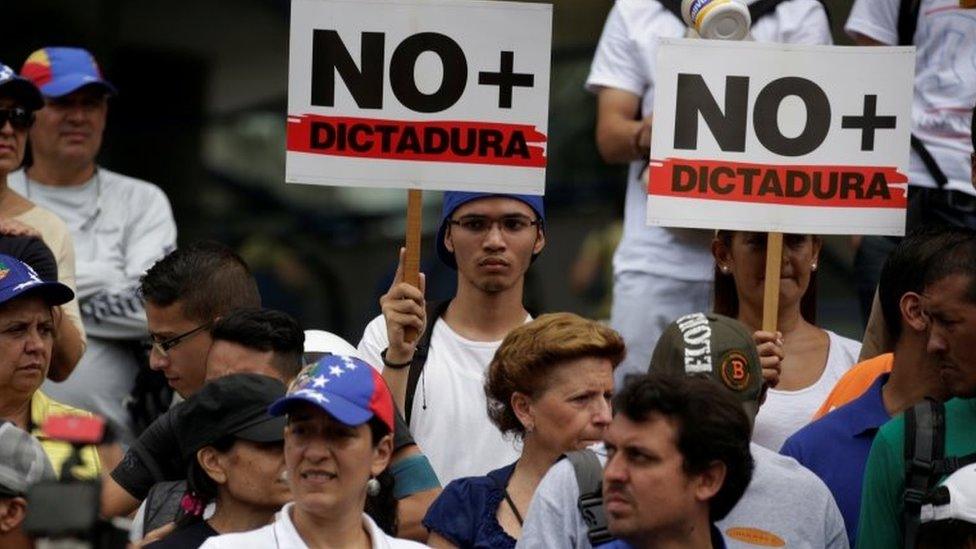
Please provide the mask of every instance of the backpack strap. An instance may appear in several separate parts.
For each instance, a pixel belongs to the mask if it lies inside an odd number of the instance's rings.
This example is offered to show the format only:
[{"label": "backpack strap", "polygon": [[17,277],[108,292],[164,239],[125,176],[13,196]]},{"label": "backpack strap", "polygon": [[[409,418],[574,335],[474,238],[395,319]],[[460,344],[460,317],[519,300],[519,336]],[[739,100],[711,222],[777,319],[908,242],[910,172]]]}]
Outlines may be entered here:
[{"label": "backpack strap", "polygon": [[913,134],[911,134],[910,139],[911,148],[916,152],[926,169],[937,185],[939,189],[943,189],[948,183],[948,179],[922,141]]},{"label": "backpack strap", "polygon": [[410,425],[413,404],[416,391],[427,357],[434,325],[439,318],[445,313],[451,301],[447,300],[440,302],[426,302],[426,316],[427,324],[419,339],[409,368],[405,398],[404,418],[408,426]]},{"label": "backpack strap", "polygon": [[900,3],[897,23],[898,37],[898,45],[912,45],[914,42],[914,36],[917,26],[920,4],[920,0],[901,0]]},{"label": "backpack strap", "polygon": [[603,468],[594,452],[588,449],[565,453],[565,457],[573,466],[580,494],[577,504],[582,517],[587,527],[587,536],[591,545],[596,546],[614,539],[608,529],[607,520],[602,497],[602,480]]},{"label": "backpack strap", "polygon": [[935,472],[935,465],[944,459],[945,416],[944,407],[941,403],[926,399],[905,412],[904,454],[905,462],[905,482],[903,519],[904,547],[914,549],[920,521],[920,511],[924,497],[933,486],[939,477]]}]

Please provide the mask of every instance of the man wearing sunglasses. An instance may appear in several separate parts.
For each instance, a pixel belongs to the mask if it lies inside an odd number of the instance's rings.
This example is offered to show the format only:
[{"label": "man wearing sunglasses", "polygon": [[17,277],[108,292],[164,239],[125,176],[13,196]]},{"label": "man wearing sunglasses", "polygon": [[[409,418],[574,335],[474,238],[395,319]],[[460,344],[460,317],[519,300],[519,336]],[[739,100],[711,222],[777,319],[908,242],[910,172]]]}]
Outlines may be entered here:
[{"label": "man wearing sunglasses", "polygon": [[[371,364],[384,366],[383,372],[418,444],[423,449],[442,484],[460,477],[481,475],[517,460],[519,453],[487,419],[483,378],[491,359],[509,331],[532,319],[523,305],[525,273],[545,245],[543,200],[541,196],[459,192],[447,192],[444,196],[441,225],[436,241],[439,259],[457,271],[457,292],[450,301],[433,306],[428,317],[423,291],[423,277],[419,289],[403,282],[402,256],[392,287],[380,300],[382,313],[367,326],[358,349]],[[409,330],[424,337],[409,337]],[[420,342],[427,348],[417,352]]]},{"label": "man wearing sunglasses", "polygon": [[147,330],[145,312],[137,292],[139,276],[157,260],[175,247],[176,229],[168,199],[158,186],[106,170],[97,164],[108,112],[108,98],[116,94],[116,88],[103,77],[100,67],[90,52],[79,48],[47,47],[31,53],[20,72],[40,89],[44,102],[28,135],[33,163],[10,176],[9,186],[29,200],[57,214],[67,225],[74,243],[78,297],[85,329],[89,337],[88,347],[73,375],[63,383],[44,386],[54,397],[76,406],[94,411],[112,420],[125,440],[131,440],[130,419],[123,403],[133,387],[139,368],[138,341],[145,338]]}]

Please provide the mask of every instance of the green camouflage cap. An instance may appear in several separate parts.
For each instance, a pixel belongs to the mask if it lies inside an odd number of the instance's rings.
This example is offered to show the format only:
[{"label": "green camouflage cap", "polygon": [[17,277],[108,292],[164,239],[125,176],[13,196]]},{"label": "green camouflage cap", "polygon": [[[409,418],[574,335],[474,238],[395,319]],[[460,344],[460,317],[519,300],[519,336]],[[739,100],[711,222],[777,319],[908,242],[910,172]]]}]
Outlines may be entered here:
[{"label": "green camouflage cap", "polygon": [[671,323],[664,331],[653,352],[649,371],[687,375],[694,374],[706,374],[729,390],[742,401],[743,406],[750,419],[754,419],[757,412],[763,385],[762,369],[756,345],[748,328],[737,320],[719,314],[698,312],[684,316]]}]

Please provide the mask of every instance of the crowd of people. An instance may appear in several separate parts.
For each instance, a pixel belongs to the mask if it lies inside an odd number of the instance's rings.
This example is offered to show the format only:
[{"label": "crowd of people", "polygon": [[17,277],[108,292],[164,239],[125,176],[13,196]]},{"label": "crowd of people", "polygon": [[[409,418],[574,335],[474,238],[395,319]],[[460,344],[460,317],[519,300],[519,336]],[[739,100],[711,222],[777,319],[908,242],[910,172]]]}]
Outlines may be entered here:
[{"label": "crowd of people", "polygon": [[[457,273],[457,292],[442,303],[426,301],[422,274],[418,288],[404,281],[404,249],[393,281],[356,346],[329,332],[305,327],[285,312],[265,308],[248,264],[228,246],[208,240],[176,246],[176,228],[166,195],[158,186],[104,169],[97,162],[110,99],[118,92],[84,48],[46,47],[28,56],[19,73],[0,63],[0,547],[31,548],[39,538],[80,537],[97,547],[246,547],[705,548],[738,547],[976,548],[976,190],[975,73],[945,72],[976,54],[976,10],[925,0],[911,12],[894,0],[856,0],[845,29],[861,44],[918,44],[908,228],[905,239],[864,238],[856,242],[863,310],[870,315],[863,344],[821,327],[817,318],[817,275],[823,243],[819,235],[785,234],[775,332],[762,329],[767,238],[764,233],[647,227],[643,181],[653,124],[655,37],[682,37],[687,29],[663,1],[617,0],[608,17],[586,86],[597,95],[596,141],[606,162],[630,164],[623,235],[614,257],[614,294],[609,325],[568,312],[529,312],[524,277],[547,242],[544,197],[499,193],[446,192],[436,240],[436,256]],[[828,15],[817,0],[781,0],[755,17],[751,35],[759,42],[830,44]],[[949,30],[962,32],[950,47],[940,37]]]}]

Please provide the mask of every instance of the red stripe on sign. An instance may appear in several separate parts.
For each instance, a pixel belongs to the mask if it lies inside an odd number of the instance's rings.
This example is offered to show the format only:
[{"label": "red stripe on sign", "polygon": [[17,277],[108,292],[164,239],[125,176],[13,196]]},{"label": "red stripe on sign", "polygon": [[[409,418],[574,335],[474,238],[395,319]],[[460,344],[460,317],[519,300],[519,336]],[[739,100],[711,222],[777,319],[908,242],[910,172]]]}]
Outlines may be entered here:
[{"label": "red stripe on sign", "polygon": [[545,148],[530,143],[544,143],[547,137],[529,125],[458,121],[438,121],[428,122],[307,115],[299,116],[289,115],[287,130],[287,151],[337,156],[417,161],[429,161],[529,167],[546,167]]},{"label": "red stripe on sign", "polygon": [[906,208],[907,176],[900,173],[893,167],[801,165],[772,165],[705,160],[669,158],[663,162],[652,160],[648,190],[650,195],[745,202],[806,206],[869,208]]}]

